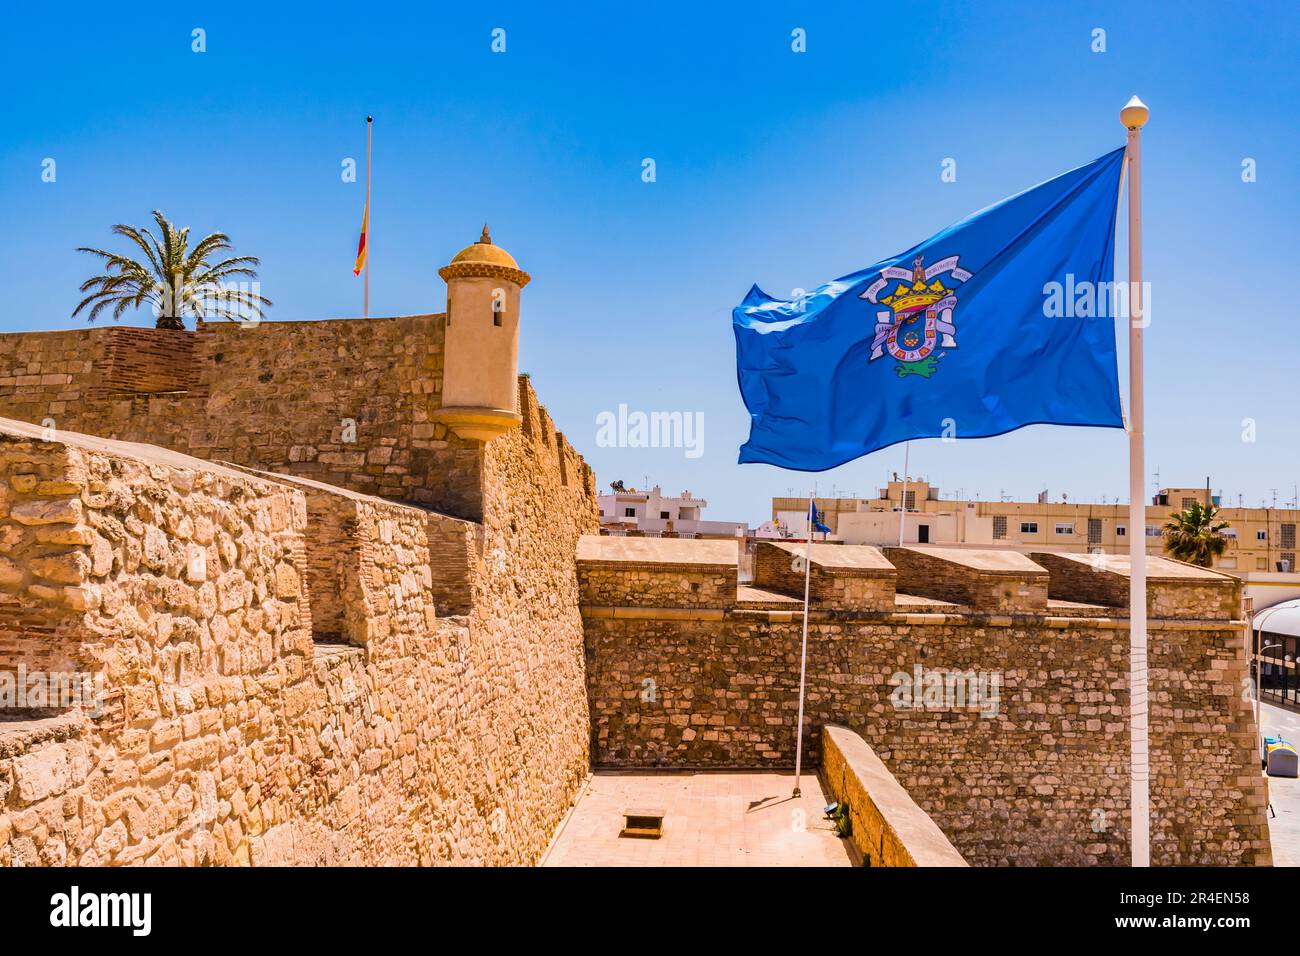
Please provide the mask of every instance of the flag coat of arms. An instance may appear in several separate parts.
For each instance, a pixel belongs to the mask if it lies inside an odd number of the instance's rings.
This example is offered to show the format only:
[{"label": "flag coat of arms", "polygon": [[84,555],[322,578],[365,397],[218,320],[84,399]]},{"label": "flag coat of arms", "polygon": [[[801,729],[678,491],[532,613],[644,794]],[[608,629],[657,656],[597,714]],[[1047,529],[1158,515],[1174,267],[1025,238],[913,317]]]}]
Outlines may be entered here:
[{"label": "flag coat of arms", "polygon": [[798,470],[823,471],[901,441],[926,437],[990,437],[1035,423],[1123,427],[1114,325],[1114,240],[1123,148],[971,215],[903,253],[826,284],[796,300],[779,300],[753,287],[733,313],[739,387],[752,421],[749,440],[740,448],[740,463],[763,462]]}]

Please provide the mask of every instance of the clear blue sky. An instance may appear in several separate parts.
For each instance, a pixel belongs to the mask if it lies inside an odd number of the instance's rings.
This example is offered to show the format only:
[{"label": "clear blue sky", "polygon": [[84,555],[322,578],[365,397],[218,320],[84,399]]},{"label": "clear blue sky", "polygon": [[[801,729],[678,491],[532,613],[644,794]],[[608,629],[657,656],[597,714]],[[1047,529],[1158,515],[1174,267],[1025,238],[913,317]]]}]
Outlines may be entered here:
[{"label": "clear blue sky", "polygon": [[[111,12],[104,4],[8,5],[0,18],[0,72],[6,92],[0,153],[2,330],[69,329],[78,285],[94,264],[74,247],[109,243],[112,222],[146,223],[155,206],[196,232],[229,231],[239,252],[258,255],[277,321],[360,315],[361,284],[351,273],[364,186],[340,182],[340,161],[364,156],[364,115],[375,114],[372,315],[441,311],[445,288],[435,271],[490,222],[494,236],[535,278],[523,296],[522,368],[603,485],[615,478],[707,496],[710,517],[762,521],[771,495],[805,491],[813,477],[734,462],[749,423],[736,388],[730,311],[754,281],[773,294],[810,287],[900,251],[972,211],[1123,144],[1117,110],[1137,91],[1153,110],[1144,138],[1146,261],[1154,299],[1147,348],[1148,470],[1172,485],[1211,483],[1235,501],[1289,500],[1300,477],[1294,280],[1300,203],[1296,4],[979,3],[513,4],[318,4],[295,12],[232,1],[201,12],[197,5],[135,3]],[[967,495],[1031,497],[1045,487],[1079,501],[1126,496],[1126,439],[1120,431],[1034,427],[996,439],[912,443],[912,473]],[[597,448],[596,415],[619,407],[704,413],[704,455],[690,460],[680,450]],[[896,447],[816,477],[821,490],[869,492],[903,464]],[[806,29],[807,53],[791,52],[792,29]],[[940,182],[940,163],[955,158],[957,182]],[[506,29],[506,53],[491,52],[491,30]],[[1242,183],[1242,159],[1256,160],[1258,182]],[[193,28],[206,30],[207,53],[191,52]],[[657,183],[641,182],[643,158],[656,160]],[[57,182],[41,182],[43,159],[57,160]],[[1257,421],[1257,442],[1241,441],[1243,418]],[[1091,52],[1094,28],[1106,30],[1106,52]]]}]

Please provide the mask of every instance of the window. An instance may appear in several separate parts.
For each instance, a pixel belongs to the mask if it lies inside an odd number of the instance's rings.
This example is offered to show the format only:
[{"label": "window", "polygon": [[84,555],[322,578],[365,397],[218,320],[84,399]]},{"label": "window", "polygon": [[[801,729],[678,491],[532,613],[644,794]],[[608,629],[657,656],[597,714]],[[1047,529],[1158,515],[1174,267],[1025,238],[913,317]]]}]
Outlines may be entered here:
[{"label": "window", "polygon": [[1256,535],[1257,541],[1266,541],[1268,538],[1268,534],[1267,530],[1257,530]]},{"label": "window", "polygon": [[1027,534],[1032,535],[1038,533],[1038,526],[1037,522],[1021,522],[1020,529],[1020,533],[1023,535]]},{"label": "window", "polygon": [[905,510],[915,510],[916,494],[913,490],[905,492],[903,501]]},{"label": "window", "polygon": [[1146,526],[1145,532],[1147,537],[1162,537],[1163,533],[1161,528],[1157,526]]},{"label": "window", "polygon": [[1182,509],[1185,510],[1189,509],[1193,505],[1199,503],[1198,499],[1188,497],[1184,497],[1182,500]]},{"label": "window", "polygon": [[624,510],[624,517],[635,517],[636,513],[635,508],[631,507],[626,507]]},{"label": "window", "polygon": [[660,519],[670,519],[670,512],[666,511],[661,511],[659,515]]},{"label": "window", "polygon": [[1126,527],[1122,525],[1116,525],[1116,535],[1120,537],[1126,536]]},{"label": "window", "polygon": [[1007,517],[1003,515],[993,516],[993,539],[1005,539],[1007,536]]},{"label": "window", "polygon": [[1074,535],[1074,525],[1071,523],[1057,523],[1055,526],[1055,533],[1058,535]]},{"label": "window", "polygon": [[1087,528],[1087,538],[1088,544],[1100,544],[1102,536],[1102,524],[1101,519],[1095,518],[1089,518]]},{"label": "window", "polygon": [[1294,571],[1296,568],[1295,552],[1290,552],[1279,555],[1281,559],[1280,563],[1283,567],[1279,570]]},{"label": "window", "polygon": [[1283,549],[1294,549],[1296,546],[1296,523],[1283,523],[1280,527],[1280,547]]}]

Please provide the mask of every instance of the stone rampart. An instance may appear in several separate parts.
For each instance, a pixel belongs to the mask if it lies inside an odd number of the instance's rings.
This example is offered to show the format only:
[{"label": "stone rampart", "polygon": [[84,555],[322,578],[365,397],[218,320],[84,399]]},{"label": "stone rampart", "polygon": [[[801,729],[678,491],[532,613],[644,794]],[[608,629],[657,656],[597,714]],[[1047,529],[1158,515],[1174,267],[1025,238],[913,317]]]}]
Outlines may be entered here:
[{"label": "stone rampart", "polygon": [[[1128,850],[1128,625],[1125,607],[1094,603],[1100,587],[1053,573],[1024,555],[967,548],[952,558],[926,547],[853,555],[854,549],[827,545],[813,548],[813,575],[878,583],[868,598],[841,605],[832,582],[814,592],[809,621],[805,759],[820,761],[821,728],[829,722],[855,730],[972,865],[1125,864]],[[679,551],[702,542],[641,540],[646,551],[634,555],[589,537],[580,550],[594,765],[609,768],[785,768],[794,764],[802,604],[789,598],[790,576],[780,591],[768,589],[761,547],[753,587],[740,587],[732,600],[635,606],[632,599],[648,566],[660,578]],[[1152,558],[1150,634],[1153,861],[1164,864],[1269,863],[1270,853],[1252,710],[1246,697],[1247,659],[1240,609],[1240,582],[1226,575]],[[771,574],[789,575],[790,555],[767,554]],[[1127,573],[1112,567],[1094,572],[1106,578]],[[683,564],[679,581],[694,573],[694,563]]]},{"label": "stone rampart", "polygon": [[588,771],[588,723],[573,553],[579,533],[596,527],[580,459],[564,461],[562,438],[541,433],[542,416],[524,385],[535,430],[502,436],[484,454],[487,522],[480,524],[303,479],[206,462],[159,448],[69,434],[0,419],[0,677],[51,671],[89,675],[102,686],[102,696],[6,710],[0,725],[0,864],[519,864],[537,860]]}]

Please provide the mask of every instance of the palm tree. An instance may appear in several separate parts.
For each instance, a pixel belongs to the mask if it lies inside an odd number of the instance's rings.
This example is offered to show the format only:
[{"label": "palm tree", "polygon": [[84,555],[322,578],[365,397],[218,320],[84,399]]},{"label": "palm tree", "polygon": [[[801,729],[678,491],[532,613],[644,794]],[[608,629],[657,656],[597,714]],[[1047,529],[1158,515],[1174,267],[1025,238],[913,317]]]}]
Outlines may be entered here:
[{"label": "palm tree", "polygon": [[1207,506],[1195,501],[1181,512],[1172,514],[1163,529],[1165,551],[1176,559],[1207,568],[1212,567],[1215,559],[1222,556],[1227,547],[1228,539],[1222,532],[1230,525],[1226,522],[1215,522],[1220,509],[1212,504]]},{"label": "palm tree", "polygon": [[157,316],[157,329],[184,329],[184,316],[227,319],[244,322],[260,322],[264,306],[271,306],[270,300],[258,294],[256,282],[228,285],[229,280],[256,280],[259,259],[251,256],[230,257],[214,263],[210,261],[215,253],[232,248],[228,235],[214,232],[189,249],[189,228],[178,229],[157,209],[152,213],[160,234],[158,238],[147,228],[140,229],[122,224],[113,225],[112,233],[129,239],[144,252],[145,262],[96,248],[82,247],[77,250],[99,256],[105,261],[106,273],[90,278],[79,287],[87,295],[73,312],[74,317],[93,302],[88,318],[92,323],[101,311],[112,305],[115,321],[128,309],[150,304]]}]

